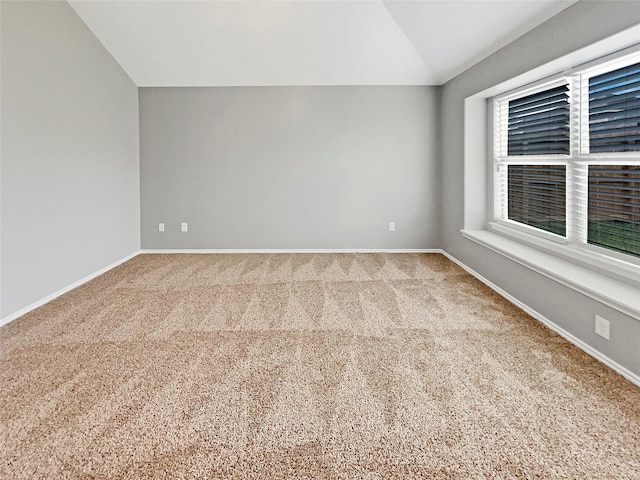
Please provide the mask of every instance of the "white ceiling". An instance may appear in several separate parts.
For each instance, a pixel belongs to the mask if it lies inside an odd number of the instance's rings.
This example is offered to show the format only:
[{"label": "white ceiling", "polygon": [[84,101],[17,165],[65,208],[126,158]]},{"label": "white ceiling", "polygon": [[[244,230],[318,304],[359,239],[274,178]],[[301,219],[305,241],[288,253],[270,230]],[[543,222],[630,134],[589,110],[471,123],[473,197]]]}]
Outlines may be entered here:
[{"label": "white ceiling", "polygon": [[241,0],[235,1],[145,0],[68,0],[73,8],[138,86],[238,86],[261,85],[437,85],[441,84],[569,6],[577,0],[466,0],[383,1],[365,0],[337,1],[333,0],[315,1]]}]

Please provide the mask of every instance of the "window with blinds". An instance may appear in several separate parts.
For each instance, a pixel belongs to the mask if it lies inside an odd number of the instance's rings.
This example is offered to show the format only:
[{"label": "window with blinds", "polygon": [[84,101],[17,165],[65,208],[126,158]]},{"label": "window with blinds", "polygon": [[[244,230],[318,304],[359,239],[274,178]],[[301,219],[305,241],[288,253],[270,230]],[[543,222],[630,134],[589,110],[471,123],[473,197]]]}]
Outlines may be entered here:
[{"label": "window with blinds", "polygon": [[494,102],[495,196],[494,212],[496,220],[504,226],[580,248],[585,251],[622,259],[640,258],[640,51],[624,53],[579,67],[571,72],[496,98]]}]

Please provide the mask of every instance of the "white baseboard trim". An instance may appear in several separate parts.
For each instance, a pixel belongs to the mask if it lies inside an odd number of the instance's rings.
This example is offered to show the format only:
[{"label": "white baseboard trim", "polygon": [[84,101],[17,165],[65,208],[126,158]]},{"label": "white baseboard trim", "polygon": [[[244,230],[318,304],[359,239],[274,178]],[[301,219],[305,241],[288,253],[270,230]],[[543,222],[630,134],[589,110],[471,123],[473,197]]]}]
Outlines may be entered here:
[{"label": "white baseboard trim", "polygon": [[445,251],[441,251],[445,256],[510,302],[523,310],[528,314],[568,341],[582,350],[586,353],[615,371],[640,388],[640,376],[629,370],[592,347],[559,326],[538,312],[534,310],[511,295]]},{"label": "white baseboard trim", "polygon": [[23,308],[1,319],[0,320],[0,326],[7,324],[18,318],[43,305],[66,293],[99,276],[140,254],[139,250],[81,279]]},{"label": "white baseboard trim", "polygon": [[139,252],[143,254],[234,254],[239,253],[243,254],[258,253],[282,253],[286,254],[297,253],[442,253],[441,249],[367,249],[362,249],[144,249]]}]

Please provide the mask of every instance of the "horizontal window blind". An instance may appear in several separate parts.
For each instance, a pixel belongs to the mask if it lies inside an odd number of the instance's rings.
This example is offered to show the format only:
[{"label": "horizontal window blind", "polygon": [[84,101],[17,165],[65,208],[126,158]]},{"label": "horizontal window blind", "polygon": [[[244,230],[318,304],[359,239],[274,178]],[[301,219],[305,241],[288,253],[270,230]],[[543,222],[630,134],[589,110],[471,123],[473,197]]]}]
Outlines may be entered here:
[{"label": "horizontal window blind", "polygon": [[589,78],[589,145],[590,153],[640,151],[640,62],[632,65]]},{"label": "horizontal window blind", "polygon": [[565,84],[508,102],[508,123],[507,152],[508,156],[517,155],[534,155],[569,154],[569,86]]},{"label": "horizontal window blind", "polygon": [[566,236],[566,167],[562,165],[508,165],[507,182],[507,213],[508,219],[562,236]]},{"label": "horizontal window blind", "polygon": [[640,257],[640,165],[590,165],[588,169],[588,231],[587,242],[593,244]]}]

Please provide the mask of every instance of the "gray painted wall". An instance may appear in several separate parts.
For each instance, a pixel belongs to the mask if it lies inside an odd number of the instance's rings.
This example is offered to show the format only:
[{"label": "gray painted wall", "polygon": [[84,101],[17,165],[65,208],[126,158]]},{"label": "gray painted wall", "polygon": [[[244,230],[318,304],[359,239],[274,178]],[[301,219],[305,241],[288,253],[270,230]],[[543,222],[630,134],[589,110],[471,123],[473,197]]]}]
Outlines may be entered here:
[{"label": "gray painted wall", "polygon": [[1,316],[5,317],[119,260],[139,249],[139,177],[137,88],[66,2],[1,2],[2,121],[1,140]]},{"label": "gray painted wall", "polygon": [[[271,249],[439,248],[441,229],[438,220],[438,87],[240,87],[236,88],[140,88],[142,248],[252,248]],[[180,222],[189,222],[189,233],[180,233]],[[388,222],[396,222],[397,232],[388,232]],[[165,233],[158,233],[158,222],[165,222]]]},{"label": "gray painted wall", "polygon": [[[635,373],[640,375],[640,322],[557,283],[462,237],[464,197],[463,187],[464,173],[464,99],[469,96],[634,25],[640,23],[640,5],[635,2],[591,2],[582,1],[574,5],[444,85],[442,91],[443,188],[442,192],[444,237],[445,249],[473,269],[558,325]],[[611,321],[611,341],[606,341],[594,333],[594,317],[597,313]]]}]

